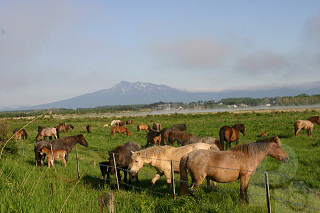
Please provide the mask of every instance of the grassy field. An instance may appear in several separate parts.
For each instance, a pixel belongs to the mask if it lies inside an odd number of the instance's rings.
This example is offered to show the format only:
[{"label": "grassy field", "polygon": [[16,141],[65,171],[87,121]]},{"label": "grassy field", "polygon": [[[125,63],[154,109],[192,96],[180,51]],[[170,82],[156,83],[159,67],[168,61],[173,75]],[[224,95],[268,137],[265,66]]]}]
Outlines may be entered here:
[{"label": "grassy field", "polygon": [[[114,203],[116,212],[262,212],[267,212],[264,183],[264,171],[269,171],[272,211],[277,212],[315,212],[320,210],[320,127],[316,125],[313,132],[313,136],[311,140],[305,131],[301,131],[299,138],[294,137],[293,124],[296,119],[306,119],[315,115],[320,115],[320,109],[305,109],[307,110],[279,111],[257,111],[237,113],[221,112],[217,113],[156,115],[152,115],[133,117],[120,117],[124,121],[132,119],[135,124],[127,126],[132,133],[131,136],[110,135],[110,127],[103,127],[104,123],[109,123],[116,117],[97,117],[65,118],[61,116],[40,117],[33,121],[25,128],[29,136],[24,142],[25,152],[25,157],[22,156],[22,141],[12,142],[19,148],[18,155],[4,154],[0,162],[0,212],[99,212],[99,199],[110,192],[114,193],[115,199]],[[288,164],[283,164],[270,157],[265,158],[251,178],[249,184],[249,204],[244,205],[239,202],[239,181],[223,184],[218,184],[219,189],[208,188],[204,187],[194,191],[192,196],[178,196],[173,200],[172,194],[165,184],[165,178],[161,177],[155,188],[151,190],[151,180],[156,173],[155,169],[149,166],[144,166],[139,173],[140,184],[136,186],[130,186],[127,191],[122,183],[120,193],[116,191],[115,177],[112,176],[110,185],[100,178],[100,171],[98,163],[108,158],[108,151],[119,145],[132,140],[140,144],[144,148],[146,144],[146,132],[138,132],[136,126],[141,123],[152,125],[153,122],[161,123],[163,128],[170,127],[174,124],[183,123],[187,124],[187,131],[199,137],[210,136],[218,138],[218,132],[221,126],[242,123],[246,125],[248,135],[240,137],[240,143],[252,142],[260,138],[260,132],[267,131],[268,136],[279,136],[283,144],[283,149],[290,155]],[[56,170],[45,167],[35,167],[33,145],[37,132],[37,126],[54,126],[62,122],[73,125],[75,129],[65,133],[61,133],[60,137],[83,133],[90,147],[77,146],[79,153],[80,173],[81,177],[78,181],[75,149],[71,152],[66,169],[61,161],[56,163]],[[31,121],[27,119],[10,119],[6,120],[10,127],[10,133],[13,129],[22,127]],[[176,190],[179,194],[179,173],[175,177]],[[92,133],[88,134],[85,128],[89,123],[92,127]]]}]

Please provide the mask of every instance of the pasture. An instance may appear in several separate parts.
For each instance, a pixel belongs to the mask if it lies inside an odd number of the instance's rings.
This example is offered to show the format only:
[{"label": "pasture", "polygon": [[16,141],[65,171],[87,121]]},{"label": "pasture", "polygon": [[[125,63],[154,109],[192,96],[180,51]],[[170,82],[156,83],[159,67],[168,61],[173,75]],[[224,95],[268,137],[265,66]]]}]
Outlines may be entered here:
[{"label": "pasture", "polygon": [[[301,110],[281,112],[276,110],[267,112],[259,111],[236,113],[225,112],[197,114],[179,114],[114,117],[97,117],[65,118],[61,116],[39,117],[24,128],[28,134],[28,139],[24,139],[25,156],[23,158],[21,149],[22,145],[21,140],[9,142],[15,143],[19,149],[17,155],[4,154],[0,162],[0,212],[99,212],[99,202],[101,197],[105,198],[110,191],[114,193],[114,199],[115,212],[267,212],[264,183],[264,171],[268,171],[271,195],[271,204],[273,212],[315,212],[320,210],[320,126],[315,124],[311,139],[305,130],[301,130],[299,137],[295,137],[293,123],[299,119],[306,119],[312,116],[320,115],[320,109]],[[219,129],[226,125],[231,126],[238,123],[246,124],[246,136],[240,135],[239,144],[256,141],[261,138],[261,132],[267,132],[265,137],[272,136],[278,136],[281,140],[283,148],[289,156],[289,161],[285,164],[267,156],[258,167],[256,173],[250,178],[248,191],[249,197],[249,204],[241,204],[239,192],[239,180],[231,183],[217,184],[217,188],[207,188],[204,180],[201,188],[192,191],[192,195],[180,196],[180,179],[179,174],[175,174],[175,181],[177,197],[173,200],[171,191],[167,187],[164,175],[156,182],[155,187],[151,188],[151,180],[157,172],[153,167],[146,165],[139,171],[139,185],[132,184],[127,191],[124,184],[120,184],[120,192],[116,188],[116,177],[111,175],[111,184],[100,179],[101,173],[99,167],[99,162],[106,161],[109,157],[108,152],[117,146],[133,140],[145,148],[147,143],[146,132],[137,130],[137,124],[147,124],[151,126],[155,122],[160,123],[163,128],[170,127],[175,124],[186,124],[188,132],[199,137],[213,136],[219,139]],[[75,128],[60,134],[60,138],[79,134],[83,134],[89,145],[88,148],[77,144],[69,155],[66,169],[62,161],[55,161],[55,168],[35,167],[34,143],[38,130],[38,126],[53,127],[60,123],[72,124]],[[116,118],[122,121],[133,120],[133,124],[125,125],[132,135],[118,134],[112,136],[110,122]],[[15,129],[24,127],[31,120],[7,118],[11,133]],[[78,148],[79,157],[80,179],[78,179],[75,147]],[[86,129],[87,124],[92,128],[90,134]],[[104,127],[106,123],[110,125]]]}]

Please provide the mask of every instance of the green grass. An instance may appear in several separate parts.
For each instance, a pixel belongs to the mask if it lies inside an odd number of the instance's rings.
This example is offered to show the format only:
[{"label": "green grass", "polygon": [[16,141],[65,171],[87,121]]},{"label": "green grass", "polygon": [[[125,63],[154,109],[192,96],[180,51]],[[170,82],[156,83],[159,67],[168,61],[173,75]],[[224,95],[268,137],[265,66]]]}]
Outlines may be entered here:
[{"label": "green grass", "polygon": [[[25,128],[29,136],[25,143],[25,159],[21,155],[21,142],[16,142],[19,149],[19,156],[4,155],[0,163],[0,212],[59,212],[63,206],[63,212],[99,212],[99,199],[112,191],[115,196],[115,212],[260,212],[266,212],[266,207],[264,181],[264,171],[269,171],[272,210],[276,212],[290,212],[313,211],[303,206],[294,205],[294,202],[320,209],[319,199],[320,193],[320,156],[320,127],[316,125],[313,132],[313,139],[308,138],[307,133],[303,130],[298,138],[294,137],[293,128],[294,120],[303,119],[320,114],[319,111],[307,111],[303,112],[277,112],[265,113],[261,111],[257,112],[233,113],[223,112],[212,114],[189,114],[151,115],[136,117],[122,117],[121,120],[134,119],[134,125],[126,125],[133,134],[129,137],[125,135],[121,136],[116,134],[113,138],[110,134],[110,127],[103,127],[104,123],[109,123],[116,117],[102,118],[88,118],[84,116],[80,118],[57,119],[53,118],[39,118]],[[249,184],[249,204],[244,205],[239,202],[239,181],[217,185],[221,190],[203,187],[192,192],[192,195],[182,197],[178,195],[175,201],[165,183],[165,178],[161,177],[155,188],[151,190],[151,180],[156,172],[153,167],[145,166],[140,170],[139,175],[140,184],[136,187],[130,187],[127,191],[122,184],[118,193],[116,189],[115,177],[111,177],[111,184],[106,184],[100,177],[99,162],[108,159],[108,151],[121,144],[133,140],[145,147],[146,143],[146,132],[138,132],[136,126],[140,123],[146,123],[152,126],[153,122],[161,123],[163,128],[179,123],[187,123],[187,131],[197,136],[213,136],[218,138],[218,133],[221,126],[242,123],[246,125],[248,135],[240,137],[240,143],[252,142],[258,139],[261,131],[267,131],[269,136],[278,135],[283,143],[283,147],[289,156],[289,164],[283,164],[268,156],[259,166],[256,173],[251,178]],[[88,148],[78,145],[81,178],[78,182],[75,155],[75,149],[71,152],[67,166],[65,169],[62,162],[56,162],[56,170],[45,167],[35,167],[33,144],[37,131],[37,126],[54,126],[62,122],[74,125],[75,129],[65,133],[61,133],[61,137],[83,133],[89,144]],[[29,120],[8,118],[10,129],[20,128],[29,122]],[[87,134],[85,127],[89,123],[92,127],[92,134]],[[179,173],[176,178],[177,193],[179,193]],[[51,194],[50,183],[54,189]],[[319,196],[315,196],[318,191]]]}]

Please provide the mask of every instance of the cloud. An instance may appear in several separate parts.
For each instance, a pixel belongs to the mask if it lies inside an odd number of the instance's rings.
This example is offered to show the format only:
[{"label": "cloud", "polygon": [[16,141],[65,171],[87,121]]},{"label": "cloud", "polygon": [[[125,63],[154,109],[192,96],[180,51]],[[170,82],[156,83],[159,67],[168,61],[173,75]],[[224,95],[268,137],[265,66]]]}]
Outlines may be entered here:
[{"label": "cloud", "polygon": [[274,53],[261,51],[263,52],[255,52],[254,54],[248,55],[239,59],[237,66],[238,69],[243,72],[254,75],[260,75],[266,73],[277,73],[279,72],[288,66],[288,63],[287,58],[281,55]]},{"label": "cloud", "polygon": [[175,68],[200,71],[207,70],[215,69],[220,67],[224,65],[227,55],[231,52],[231,47],[222,42],[206,39],[194,38],[184,39],[185,40],[166,42],[162,42],[158,43],[152,47],[152,51],[156,56],[163,64],[171,66]]}]

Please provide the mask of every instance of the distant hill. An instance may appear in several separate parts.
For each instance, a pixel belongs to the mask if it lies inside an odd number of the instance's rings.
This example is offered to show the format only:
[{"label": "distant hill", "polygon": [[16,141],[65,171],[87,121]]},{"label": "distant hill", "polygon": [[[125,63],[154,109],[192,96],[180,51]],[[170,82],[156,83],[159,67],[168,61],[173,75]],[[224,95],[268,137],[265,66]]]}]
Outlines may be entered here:
[{"label": "distant hill", "polygon": [[[69,108],[73,109],[78,108],[92,108],[100,106],[126,105],[139,104],[148,104],[161,101],[166,102],[184,102],[184,103],[196,101],[204,101],[213,100],[218,101],[224,98],[236,98],[243,97],[258,98],[284,96],[295,96],[304,93],[308,95],[320,94],[320,83],[316,87],[307,89],[294,87],[288,87],[273,89],[240,90],[216,92],[187,92],[164,85],[159,85],[151,83],[145,83],[139,82],[131,83],[126,81],[122,81],[109,89],[105,89],[90,93],[85,94],[68,99],[50,103],[39,105],[16,108],[13,110],[41,109],[58,108]],[[7,108],[1,110],[11,110]]]}]

